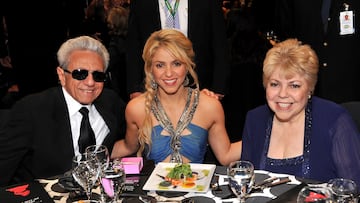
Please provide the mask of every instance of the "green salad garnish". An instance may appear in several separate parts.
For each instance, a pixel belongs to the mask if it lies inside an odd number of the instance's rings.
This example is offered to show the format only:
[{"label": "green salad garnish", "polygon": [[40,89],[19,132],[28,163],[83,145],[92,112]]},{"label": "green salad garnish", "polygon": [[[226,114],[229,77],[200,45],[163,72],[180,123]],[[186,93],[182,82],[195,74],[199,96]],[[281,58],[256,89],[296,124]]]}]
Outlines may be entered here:
[{"label": "green salad garnish", "polygon": [[192,171],[190,166],[191,165],[187,163],[183,164],[179,163],[181,164],[176,164],[174,168],[168,173],[167,177],[173,179],[181,179],[185,177],[192,177]]}]

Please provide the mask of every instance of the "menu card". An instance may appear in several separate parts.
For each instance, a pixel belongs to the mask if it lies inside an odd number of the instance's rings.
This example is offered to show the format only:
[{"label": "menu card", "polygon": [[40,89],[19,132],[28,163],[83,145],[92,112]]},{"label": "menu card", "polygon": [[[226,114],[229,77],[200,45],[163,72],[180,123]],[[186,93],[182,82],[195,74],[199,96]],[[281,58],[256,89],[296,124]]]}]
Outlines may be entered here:
[{"label": "menu card", "polygon": [[12,203],[54,203],[54,201],[50,198],[48,194],[40,183],[36,181],[32,181],[34,182],[29,182],[0,188],[0,196],[1,202]]}]

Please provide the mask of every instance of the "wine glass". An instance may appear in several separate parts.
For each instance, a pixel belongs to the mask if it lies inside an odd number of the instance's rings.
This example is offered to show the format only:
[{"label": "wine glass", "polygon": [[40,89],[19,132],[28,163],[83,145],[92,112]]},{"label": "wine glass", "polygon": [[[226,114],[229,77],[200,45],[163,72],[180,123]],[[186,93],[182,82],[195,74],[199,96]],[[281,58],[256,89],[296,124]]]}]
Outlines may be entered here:
[{"label": "wine glass", "polygon": [[333,196],[331,191],[329,187],[321,185],[310,185],[302,188],[298,194],[297,199],[297,203],[332,203],[333,201]]},{"label": "wine glass", "polygon": [[239,198],[240,202],[240,203],[244,203],[246,198],[250,192],[255,180],[254,169],[254,167],[252,163],[248,161],[234,161],[236,162],[231,162],[227,168],[227,173],[229,180],[229,185],[234,194]]},{"label": "wine glass", "polygon": [[[91,145],[87,147],[86,146],[85,152],[93,154],[97,159],[99,163],[101,166],[101,172],[98,181],[99,185],[101,182],[101,180],[104,176],[104,171],[108,168],[110,161],[110,157],[108,148],[104,145]],[[105,202],[106,200],[106,195],[105,195],[102,187],[100,187],[100,197],[102,202]]]},{"label": "wine glass", "polygon": [[106,202],[117,203],[115,202],[121,201],[119,197],[123,190],[125,185],[126,177],[126,176],[122,163],[117,161],[113,161],[107,169],[103,171],[103,176],[101,180],[101,186],[107,198],[106,197]]},{"label": "wine glass", "polygon": [[329,180],[327,185],[331,190],[333,193],[335,202],[340,203],[353,203],[357,202],[357,198],[355,197],[357,193],[357,186],[355,182],[353,180],[341,178],[337,178]]},{"label": "wine glass", "polygon": [[104,145],[91,145],[87,147],[86,146],[85,152],[94,154],[102,166],[102,170],[104,170],[109,166],[110,158],[109,152],[108,148]]},{"label": "wine glass", "polygon": [[72,160],[73,162],[72,175],[76,182],[85,190],[87,197],[88,200],[91,200],[92,190],[96,182],[99,177],[101,170],[101,166],[96,158],[93,154],[89,153],[82,153],[84,154],[75,155]]}]

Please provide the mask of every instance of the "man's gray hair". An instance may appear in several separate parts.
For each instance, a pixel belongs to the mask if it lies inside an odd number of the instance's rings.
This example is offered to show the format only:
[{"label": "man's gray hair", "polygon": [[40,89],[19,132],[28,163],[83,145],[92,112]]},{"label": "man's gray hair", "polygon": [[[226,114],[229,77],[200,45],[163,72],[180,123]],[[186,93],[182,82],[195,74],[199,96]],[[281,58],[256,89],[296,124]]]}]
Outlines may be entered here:
[{"label": "man's gray hair", "polygon": [[108,68],[110,56],[105,46],[98,40],[94,38],[87,36],[80,36],[68,40],[61,45],[57,53],[57,59],[60,67],[64,69],[68,68],[69,61],[69,57],[72,52],[76,50],[86,50],[93,51],[99,54],[103,60],[105,69],[104,68],[104,72]]}]

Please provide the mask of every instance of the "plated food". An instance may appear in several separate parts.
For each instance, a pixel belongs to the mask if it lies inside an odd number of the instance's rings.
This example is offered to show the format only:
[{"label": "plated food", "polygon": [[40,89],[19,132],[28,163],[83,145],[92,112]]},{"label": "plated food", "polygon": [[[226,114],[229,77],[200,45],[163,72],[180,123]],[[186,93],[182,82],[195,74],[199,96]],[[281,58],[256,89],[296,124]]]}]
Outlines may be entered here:
[{"label": "plated food", "polygon": [[[199,177],[199,172],[193,171],[192,170],[190,164],[176,164],[173,168],[169,168],[169,172],[165,177],[161,175],[157,174],[157,175],[163,179],[165,180],[159,183],[160,188],[161,187],[176,187],[178,186],[186,188],[191,188],[196,186],[196,182],[200,177]],[[203,169],[200,173],[203,174],[208,174],[210,170],[206,169]],[[205,175],[201,176],[202,177],[205,177],[203,176]]]},{"label": "plated food", "polygon": [[209,189],[209,185],[214,172],[216,166],[211,164],[190,164],[168,163],[158,163],[148,180],[145,184],[143,188],[145,190],[173,191],[190,192],[205,192]]}]

